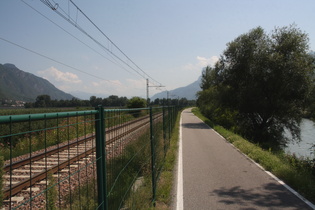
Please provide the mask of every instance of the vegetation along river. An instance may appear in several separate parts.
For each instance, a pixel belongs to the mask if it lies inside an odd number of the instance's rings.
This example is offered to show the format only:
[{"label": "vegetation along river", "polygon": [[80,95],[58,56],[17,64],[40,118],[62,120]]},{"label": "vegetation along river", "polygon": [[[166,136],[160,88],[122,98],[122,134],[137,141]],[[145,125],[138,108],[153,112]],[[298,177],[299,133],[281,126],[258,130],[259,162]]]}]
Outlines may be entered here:
[{"label": "vegetation along river", "polygon": [[305,156],[303,157],[315,158],[315,150],[314,146],[311,150],[311,146],[315,144],[315,122],[312,121],[307,119],[303,119],[300,126],[301,128],[301,141],[298,143],[292,143],[288,144],[288,147],[284,150],[287,152],[293,154],[293,153],[298,157]]}]

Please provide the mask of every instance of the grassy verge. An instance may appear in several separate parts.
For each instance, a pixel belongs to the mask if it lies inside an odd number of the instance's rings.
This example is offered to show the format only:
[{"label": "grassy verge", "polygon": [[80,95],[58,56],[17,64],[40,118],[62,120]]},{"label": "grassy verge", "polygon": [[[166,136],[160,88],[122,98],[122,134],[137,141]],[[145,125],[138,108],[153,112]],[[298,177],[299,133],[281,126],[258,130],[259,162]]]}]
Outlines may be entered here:
[{"label": "grassy verge", "polygon": [[[97,209],[98,204],[97,201],[97,195],[94,193],[96,189],[97,190],[96,184],[96,180],[93,176],[93,178],[91,178],[87,181],[83,183],[80,187],[76,187],[71,194],[66,195],[66,202],[62,208],[66,210],[77,209],[92,210]],[[48,209],[47,206],[46,209]]]},{"label": "grassy verge", "polygon": [[[126,147],[123,154],[108,161],[107,167],[108,179],[109,209],[169,209],[171,204],[171,195],[174,177],[173,174],[177,153],[177,148],[179,125],[179,113],[178,115],[176,124],[173,129],[170,141],[170,146],[165,157],[165,161],[157,163],[157,167],[162,169],[160,173],[157,185],[155,204],[155,208],[152,203],[152,184],[150,164],[151,159],[150,152],[150,142],[148,142],[149,133],[147,132],[140,136],[137,141],[133,142]],[[93,202],[87,203],[86,200],[95,200],[90,197],[88,198],[83,194],[80,196],[77,195],[76,190],[73,194],[71,202],[66,204],[66,207],[70,208],[79,207],[83,204],[85,209],[93,209],[97,203]],[[162,123],[155,125],[156,129],[159,133],[155,133],[155,138],[163,140],[162,129]],[[164,147],[156,147],[160,153],[161,159],[157,158],[156,160],[162,161],[162,155],[164,158]],[[141,184],[135,189],[133,184],[136,180],[140,180]],[[85,193],[86,192],[84,184],[81,187],[81,192]]]},{"label": "grassy verge", "polygon": [[4,183],[3,176],[4,172],[3,169],[4,163],[3,156],[0,156],[0,208],[2,207],[3,203],[3,181]]},{"label": "grassy verge", "polygon": [[151,199],[152,193],[151,178],[145,178],[144,182],[141,188],[138,189],[136,193],[132,196],[132,200],[137,203],[132,204],[132,209],[157,209],[162,210],[167,209],[171,209],[172,194],[172,190],[174,179],[174,169],[176,161],[178,146],[178,140],[180,113],[179,111],[176,121],[175,126],[172,132],[170,142],[170,146],[166,154],[165,161],[163,165],[162,169],[157,185],[156,198],[155,203],[155,207],[152,206]]},{"label": "grassy verge", "polygon": [[[44,120],[34,120],[30,122],[20,122],[12,123],[0,124],[0,153],[4,158],[4,160],[9,160],[12,156],[12,158],[39,150],[60,143],[76,139],[79,137],[91,134],[96,131],[94,126],[95,122],[94,115],[87,115],[85,116],[73,117]],[[107,114],[106,124],[109,128],[123,122],[127,122],[136,119],[132,114],[126,113],[119,113],[114,112]],[[146,114],[145,112],[141,116]]]},{"label": "grassy verge", "polygon": [[179,112],[177,117],[173,131],[171,135],[170,143],[170,147],[166,155],[164,166],[159,179],[157,193],[156,205],[157,209],[170,209],[172,198],[171,196],[174,179],[174,168],[176,163],[178,150],[179,130],[179,126],[180,116],[181,112]]},{"label": "grassy verge", "polygon": [[242,152],[258,163],[267,170],[271,172],[276,176],[294,189],[302,195],[311,202],[315,203],[315,179],[314,166],[311,166],[311,164],[304,164],[306,160],[300,160],[293,156],[287,155],[283,153],[272,153],[272,151],[267,151],[243,138],[240,136],[220,126],[213,123],[208,119],[201,114],[197,108],[193,108],[193,113],[203,121],[215,130],[236,147]]}]

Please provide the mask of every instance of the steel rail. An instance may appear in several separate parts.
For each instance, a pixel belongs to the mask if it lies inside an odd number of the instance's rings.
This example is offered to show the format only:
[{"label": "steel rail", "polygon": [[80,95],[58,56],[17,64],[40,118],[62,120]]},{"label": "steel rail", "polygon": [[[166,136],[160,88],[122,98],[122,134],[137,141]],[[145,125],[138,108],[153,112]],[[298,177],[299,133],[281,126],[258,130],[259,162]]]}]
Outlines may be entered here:
[{"label": "steel rail", "polygon": [[[95,146],[88,150],[81,153],[69,159],[64,161],[57,165],[50,167],[43,171],[30,176],[30,178],[23,180],[18,183],[5,188],[3,191],[4,198],[8,198],[15,195],[20,192],[24,189],[29,187],[42,180],[47,178],[47,173],[55,173],[62,169],[63,169],[75,162],[95,152],[96,148]],[[3,168],[7,171],[14,168],[15,169],[21,166],[26,165],[31,162],[38,160],[42,158],[47,158],[48,154],[51,155],[70,148],[68,147],[70,146],[74,147],[95,137],[95,134],[87,138],[83,137],[78,141],[72,142],[71,144],[67,144],[55,149],[50,150],[45,153],[41,153],[30,158],[13,163],[13,166],[7,165]],[[106,146],[129,134],[136,131],[150,123],[149,119],[148,121],[142,123],[110,139],[106,140]],[[118,126],[114,126],[110,128],[106,131],[106,135],[129,125],[134,124],[147,118],[149,118],[146,116],[136,120],[129,121]],[[154,120],[162,117],[161,113],[155,114]]]},{"label": "steel rail", "polygon": [[[89,140],[95,137],[95,135],[93,134],[88,134],[93,136],[88,136],[86,139],[86,136],[82,137],[81,137],[75,141],[72,142],[68,144],[60,146],[60,147],[52,149],[48,151],[40,153],[28,158],[15,162],[14,163],[5,165],[3,169],[6,172],[10,171],[11,169],[15,169],[22,166],[27,164],[31,162],[31,161],[35,161],[40,159],[48,155],[56,154],[57,153],[66,149],[70,146],[74,146]],[[108,133],[106,132],[110,133],[120,129],[127,126],[138,122],[147,118],[149,116],[145,116],[138,119],[129,121],[121,124],[118,126],[113,126],[109,128],[104,132]]]}]

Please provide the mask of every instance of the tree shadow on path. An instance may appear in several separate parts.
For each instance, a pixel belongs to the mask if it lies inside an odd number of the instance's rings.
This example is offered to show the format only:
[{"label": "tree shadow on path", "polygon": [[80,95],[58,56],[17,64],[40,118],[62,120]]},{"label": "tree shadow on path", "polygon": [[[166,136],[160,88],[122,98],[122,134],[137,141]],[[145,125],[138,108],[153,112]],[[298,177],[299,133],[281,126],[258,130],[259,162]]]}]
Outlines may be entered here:
[{"label": "tree shadow on path", "polygon": [[221,187],[220,189],[216,189],[210,192],[210,196],[215,196],[219,197],[219,202],[228,205],[226,206],[233,205],[240,205],[245,207],[241,209],[248,209],[246,210],[263,208],[268,209],[312,209],[297,197],[280,185],[272,183],[269,183],[259,188],[247,189],[243,189],[239,185],[231,188],[227,188]]},{"label": "tree shadow on path", "polygon": [[199,123],[184,123],[181,125],[185,128],[194,129],[212,129],[204,123],[202,122]]}]

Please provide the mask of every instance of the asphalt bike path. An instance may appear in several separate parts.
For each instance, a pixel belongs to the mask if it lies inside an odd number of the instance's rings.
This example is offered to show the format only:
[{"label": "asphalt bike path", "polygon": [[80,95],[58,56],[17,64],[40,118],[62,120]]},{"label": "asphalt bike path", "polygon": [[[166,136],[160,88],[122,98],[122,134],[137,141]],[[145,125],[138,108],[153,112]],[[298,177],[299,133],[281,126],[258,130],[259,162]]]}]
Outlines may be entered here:
[{"label": "asphalt bike path", "polygon": [[256,164],[240,152],[192,113],[191,109],[187,109],[182,112],[181,125],[181,137],[179,149],[179,156],[176,209],[199,210],[203,210],[220,209],[224,210],[231,209],[242,209],[246,210],[263,209],[284,209],[289,210],[314,209],[314,205],[309,206],[305,202],[295,195],[262,169]]}]

